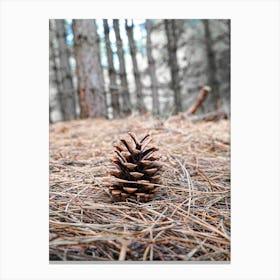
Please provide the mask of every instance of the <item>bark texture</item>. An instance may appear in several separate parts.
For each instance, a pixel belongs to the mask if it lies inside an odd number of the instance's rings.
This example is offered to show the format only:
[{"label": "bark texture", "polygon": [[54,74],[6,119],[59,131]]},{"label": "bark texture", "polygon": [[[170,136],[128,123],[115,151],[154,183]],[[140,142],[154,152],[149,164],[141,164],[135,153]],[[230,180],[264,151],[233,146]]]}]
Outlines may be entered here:
[{"label": "bark texture", "polygon": [[180,83],[179,74],[179,70],[177,58],[177,42],[178,40],[176,32],[176,25],[175,20],[164,20],[166,34],[167,38],[168,58],[169,65],[171,73],[171,86],[173,90],[174,94],[174,98],[175,108],[174,112],[176,114],[182,111],[181,94]]},{"label": "bark texture", "polygon": [[215,58],[215,54],[213,48],[212,49],[213,41],[211,35],[210,24],[209,20],[205,19],[206,20],[202,20],[204,28],[205,44],[206,50],[207,64],[208,84],[211,88],[212,90],[210,95],[212,100],[213,110],[218,110],[220,106],[220,101],[219,88],[217,80],[217,70]]},{"label": "bark texture", "polygon": [[126,20],[125,22],[126,30],[128,38],[129,45],[132,62],[135,82],[136,88],[136,95],[137,103],[136,107],[138,112],[141,114],[145,113],[146,111],[145,105],[143,99],[142,85],[141,78],[137,61],[137,50],[134,38],[134,33],[133,29],[134,29],[133,21],[131,25],[128,25],[128,21]]},{"label": "bark texture", "polygon": [[153,108],[153,115],[156,116],[160,114],[160,110],[158,94],[158,83],[156,75],[156,72],[155,61],[152,54],[152,43],[151,39],[152,25],[151,21],[147,18],[146,23],[147,38],[146,45],[148,63],[149,69],[148,67],[151,83],[152,96]]},{"label": "bark texture", "polygon": [[100,58],[99,39],[97,35],[95,20],[78,19],[73,21],[73,26],[74,36],[76,55],[77,71],[79,94],[81,113],[81,118],[96,117],[107,117],[106,108],[106,98],[104,86],[104,80],[103,73],[100,62]]},{"label": "bark texture", "polygon": [[109,38],[110,31],[108,23],[108,20],[104,19],[103,21],[105,40],[106,48],[108,64],[108,68],[110,84],[109,86],[110,90],[111,98],[111,103],[113,110],[113,117],[120,117],[120,116],[119,93],[117,85],[117,77],[116,72],[113,61],[113,54],[111,46],[110,37]]},{"label": "bark texture", "polygon": [[60,70],[62,86],[63,104],[64,120],[68,120],[75,119],[76,115],[75,110],[75,106],[74,89],[71,70],[69,59],[69,52],[67,48],[66,39],[66,32],[63,19],[55,19],[56,27],[56,31],[58,43],[59,56],[60,64]]},{"label": "bark texture", "polygon": [[131,112],[131,107],[130,96],[128,88],[127,76],[125,62],[123,46],[122,41],[120,34],[119,24],[119,20],[115,19],[113,21],[113,25],[115,33],[117,45],[117,50],[119,61],[120,67],[119,72],[121,83],[121,87],[122,101],[123,111],[124,115],[129,115]]},{"label": "bark texture", "polygon": [[[58,110],[60,114],[62,122],[63,121],[65,120],[65,115],[63,103],[63,95],[62,84],[60,75],[59,70],[59,61],[56,53],[56,49],[54,45],[54,40],[57,40],[56,35],[55,29],[54,22],[55,21],[51,20],[49,22],[49,29],[50,33],[49,34],[50,62],[50,72],[53,73],[53,78],[52,82],[50,79],[49,83],[53,82],[56,89],[56,98],[58,106]],[[50,104],[50,109],[49,113],[51,114],[51,112],[53,109]]]}]

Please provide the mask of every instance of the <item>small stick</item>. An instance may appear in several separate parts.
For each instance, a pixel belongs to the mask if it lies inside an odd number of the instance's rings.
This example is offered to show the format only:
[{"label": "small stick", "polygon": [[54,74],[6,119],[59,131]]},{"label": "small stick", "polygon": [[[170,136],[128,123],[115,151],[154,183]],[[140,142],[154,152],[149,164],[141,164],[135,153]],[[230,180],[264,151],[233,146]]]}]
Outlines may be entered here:
[{"label": "small stick", "polygon": [[129,241],[128,240],[124,240],[122,243],[122,245],[119,257],[119,261],[124,261],[126,257],[127,247],[129,245]]},{"label": "small stick", "polygon": [[204,86],[200,91],[200,92],[199,96],[195,104],[187,111],[187,115],[190,115],[195,114],[198,109],[199,109],[206,98],[208,94],[211,90],[212,89],[208,86]]}]

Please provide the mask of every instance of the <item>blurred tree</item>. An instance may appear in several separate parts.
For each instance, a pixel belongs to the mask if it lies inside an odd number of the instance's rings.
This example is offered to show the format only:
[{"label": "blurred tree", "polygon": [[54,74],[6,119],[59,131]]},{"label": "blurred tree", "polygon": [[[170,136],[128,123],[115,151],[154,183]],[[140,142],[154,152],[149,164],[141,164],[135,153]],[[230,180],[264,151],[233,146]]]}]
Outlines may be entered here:
[{"label": "blurred tree", "polygon": [[113,117],[120,117],[119,93],[118,90],[117,83],[117,79],[116,72],[113,61],[113,54],[111,46],[110,37],[109,38],[110,31],[107,19],[104,19],[103,22],[104,31],[106,47],[107,56],[108,64],[108,71],[110,83],[109,87],[110,89],[111,96],[111,100],[113,111]]},{"label": "blurred tree", "polygon": [[220,42],[223,44],[223,49],[219,49],[219,51],[216,51],[216,57],[215,55],[216,60],[218,84],[219,84],[219,95],[221,99],[222,103],[223,109],[226,109],[229,113],[230,109],[230,78],[231,80],[230,73],[230,20],[219,20],[220,26],[225,27],[222,32],[221,40]]},{"label": "blurred tree", "polygon": [[171,86],[173,90],[174,94],[175,111],[173,112],[176,114],[182,111],[181,93],[180,89],[179,68],[177,58],[177,43],[178,39],[176,31],[176,21],[172,19],[173,20],[164,20],[165,30],[167,38],[168,58],[168,63],[170,68],[171,74]]},{"label": "blurred tree", "polygon": [[[63,122],[65,119],[65,115],[63,103],[63,96],[62,83],[60,75],[59,66],[59,62],[58,58],[56,54],[56,49],[54,43],[56,41],[57,41],[55,29],[55,25],[54,20],[49,20],[49,48],[50,70],[49,68],[50,73],[50,77],[49,81],[50,85],[53,83],[56,90],[56,102],[61,119]],[[49,114],[50,114],[49,118],[51,119],[51,114],[54,109],[51,103],[51,96],[50,94],[49,107]]]},{"label": "blurred tree", "polygon": [[208,19],[203,19],[205,20],[202,20],[204,28],[205,43],[206,51],[207,62],[207,66],[208,84],[211,88],[210,96],[212,97],[212,103],[214,106],[214,110],[215,110],[219,109],[220,105],[219,84],[218,86],[217,77],[217,71],[215,58],[215,54],[213,48],[213,44],[212,40],[210,27],[210,23]]},{"label": "blurred tree", "polygon": [[130,94],[129,95],[127,76],[125,62],[123,47],[122,40],[120,34],[119,24],[119,20],[115,19],[113,21],[113,25],[115,33],[117,44],[117,50],[119,62],[120,67],[119,72],[121,84],[122,101],[123,105],[122,112],[123,110],[124,115],[128,115],[131,113],[131,109]]},{"label": "blurred tree", "polygon": [[130,51],[131,56],[132,60],[133,70],[136,88],[136,94],[137,102],[136,106],[137,110],[140,114],[147,112],[146,111],[145,105],[143,101],[142,84],[136,56],[137,55],[137,51],[135,42],[134,37],[134,30],[133,32],[134,25],[132,19],[131,21],[131,25],[128,25],[128,20],[125,20],[126,33],[127,33]]},{"label": "blurred tree", "polygon": [[[226,77],[225,76],[225,80],[228,85],[227,94],[228,98],[227,103],[230,104],[230,100],[231,84],[231,75],[230,71],[231,59],[230,51],[231,39],[230,33],[231,35],[231,20],[227,20],[227,24],[228,30],[227,28],[228,45],[226,56],[227,64],[227,73],[228,73]],[[229,108],[230,110],[230,105]]]},{"label": "blurred tree", "polygon": [[60,67],[60,72],[62,85],[63,105],[64,120],[68,120],[75,119],[76,115],[75,110],[75,103],[74,92],[75,90],[73,85],[71,69],[69,59],[69,52],[67,48],[66,41],[66,33],[63,19],[55,19],[57,36],[58,44],[59,55]]},{"label": "blurred tree", "polygon": [[105,82],[104,77],[103,68],[101,60],[101,49],[100,38],[98,34],[96,20],[93,20],[93,31],[95,40],[96,50],[96,54],[98,61],[99,65],[98,69],[99,73],[99,84],[101,91],[103,94],[105,101],[105,113],[106,117],[108,117],[107,110],[108,110],[106,94],[105,86]]},{"label": "blurred tree", "polygon": [[152,44],[151,37],[152,25],[151,20],[147,19],[146,22],[147,39],[146,43],[147,55],[148,63],[149,69],[148,67],[151,83],[152,96],[153,108],[153,115],[156,116],[160,114],[159,108],[158,87],[158,83],[156,75],[155,61],[152,54]]},{"label": "blurred tree", "polygon": [[100,61],[99,39],[97,35],[95,20],[78,19],[73,21],[73,26],[75,46],[77,70],[79,95],[81,111],[81,118],[96,117],[107,117],[106,106],[106,98],[105,94],[103,72]]}]

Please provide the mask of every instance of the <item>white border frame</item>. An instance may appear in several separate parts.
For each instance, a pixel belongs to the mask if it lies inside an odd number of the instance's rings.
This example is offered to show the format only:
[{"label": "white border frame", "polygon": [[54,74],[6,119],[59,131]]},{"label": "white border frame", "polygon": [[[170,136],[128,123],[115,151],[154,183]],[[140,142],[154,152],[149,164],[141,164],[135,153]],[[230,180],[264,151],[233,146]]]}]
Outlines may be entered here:
[{"label": "white border frame", "polygon": [[[1,179],[0,208],[1,212],[0,267],[0,279],[7,279],[123,279],[256,279],[279,279],[279,235],[279,101],[279,1],[211,1],[113,1],[16,1],[1,1],[1,41]],[[209,265],[204,264],[124,265],[85,264],[54,265],[48,263],[48,18],[125,18],[232,18],[232,73],[232,94],[231,99],[232,113],[232,252],[230,265]]]}]

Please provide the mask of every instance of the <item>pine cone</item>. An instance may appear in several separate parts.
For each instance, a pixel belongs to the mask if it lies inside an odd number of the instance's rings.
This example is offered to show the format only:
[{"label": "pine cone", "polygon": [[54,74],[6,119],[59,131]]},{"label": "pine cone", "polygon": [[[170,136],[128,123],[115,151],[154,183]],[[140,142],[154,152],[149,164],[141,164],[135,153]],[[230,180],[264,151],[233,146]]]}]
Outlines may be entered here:
[{"label": "pine cone", "polygon": [[114,167],[110,170],[110,174],[114,177],[109,187],[110,192],[114,200],[122,201],[128,198],[132,198],[138,201],[146,201],[154,197],[154,193],[156,192],[156,186],[154,184],[160,184],[160,177],[159,172],[162,166],[162,164],[158,161],[160,158],[160,153],[153,153],[159,150],[154,146],[148,146],[152,139],[148,133],[140,142],[134,133],[130,132],[128,134],[130,137],[121,138],[119,144],[114,144],[115,152],[113,160]]}]

